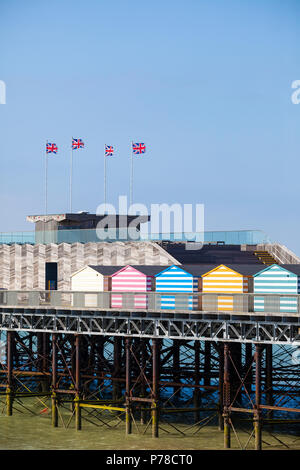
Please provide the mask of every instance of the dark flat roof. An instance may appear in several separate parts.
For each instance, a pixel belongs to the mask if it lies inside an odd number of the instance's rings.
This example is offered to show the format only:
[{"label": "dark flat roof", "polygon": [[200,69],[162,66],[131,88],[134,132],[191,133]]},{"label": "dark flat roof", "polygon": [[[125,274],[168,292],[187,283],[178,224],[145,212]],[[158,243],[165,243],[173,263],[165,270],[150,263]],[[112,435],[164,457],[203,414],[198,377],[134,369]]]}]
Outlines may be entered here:
[{"label": "dark flat roof", "polygon": [[124,266],[119,266],[93,265],[87,265],[87,266],[102,274],[103,275],[109,276],[121,269]]},{"label": "dark flat roof", "polygon": [[81,212],[79,213],[71,213],[51,214],[29,215],[26,217],[27,221],[32,222],[36,222],[41,221],[45,222],[53,220],[60,222],[65,220],[76,221],[84,221],[93,219],[94,220],[100,220],[106,217],[118,220],[123,217],[127,217],[128,222],[140,217],[141,223],[146,222],[150,220],[150,216],[131,215],[121,214],[115,214],[117,215],[109,214],[91,214],[87,212]]},{"label": "dark flat roof", "polygon": [[136,269],[144,273],[145,275],[154,276],[160,272],[168,268],[170,265],[129,265]]},{"label": "dark flat roof", "polygon": [[216,268],[221,265],[223,265],[241,274],[246,276],[250,276],[255,274],[263,269],[265,265],[255,264],[243,264],[225,263],[219,262],[221,263],[208,264],[204,264],[182,265],[181,267],[186,271],[196,276],[201,276],[206,273]]},{"label": "dark flat roof", "polygon": [[300,264],[277,264],[281,267],[284,268],[289,271],[293,272],[295,274],[300,275]]},{"label": "dark flat roof", "polygon": [[[192,264],[176,265],[177,267],[182,269],[192,275],[199,277],[223,264],[229,268],[243,275],[251,276],[267,268],[265,265],[257,265],[249,264],[251,265],[239,264],[214,263],[212,264]],[[174,265],[129,265],[148,276],[154,276]],[[110,276],[127,266],[119,265],[114,266],[108,265],[86,265],[105,276]],[[300,276],[300,265],[281,265],[291,271],[295,269]]]},{"label": "dark flat roof", "polygon": [[187,272],[193,275],[194,276],[200,276],[203,274],[204,274],[218,266],[217,264],[195,264],[187,265],[189,264],[185,264],[180,266],[179,266]]},{"label": "dark flat roof", "polygon": [[[132,267],[138,270],[144,274],[149,276],[153,276],[163,270],[167,268],[169,266],[157,265],[129,265]],[[128,265],[116,266],[109,266],[103,265],[105,266],[99,265],[100,266],[91,265],[87,265],[91,268],[104,275],[109,276],[126,267]]]}]

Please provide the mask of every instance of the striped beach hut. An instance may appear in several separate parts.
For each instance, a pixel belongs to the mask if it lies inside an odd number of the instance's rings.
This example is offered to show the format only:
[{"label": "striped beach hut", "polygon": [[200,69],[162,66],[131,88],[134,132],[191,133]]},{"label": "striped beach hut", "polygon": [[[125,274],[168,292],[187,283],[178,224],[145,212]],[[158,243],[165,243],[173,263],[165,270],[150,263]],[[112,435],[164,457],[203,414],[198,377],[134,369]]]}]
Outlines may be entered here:
[{"label": "striped beach hut", "polygon": [[[300,291],[299,285],[300,283],[300,265],[281,265],[273,264],[258,272],[253,276],[254,288],[254,294],[292,294],[297,295]],[[298,304],[297,297],[281,297],[277,295],[268,297],[258,296],[254,296],[254,311],[279,312],[298,312]]]},{"label": "striped beach hut", "polygon": [[200,298],[195,295],[188,296],[172,295],[178,293],[199,292],[199,279],[201,282],[201,275],[207,271],[207,270],[212,268],[212,265],[172,265],[156,274],[155,279],[156,279],[155,288],[156,292],[159,293],[167,292],[169,295],[161,295],[158,300],[159,304],[157,307],[161,309],[185,309],[190,310],[199,308],[198,302]]},{"label": "striped beach hut", "polygon": [[202,309],[210,311],[215,310],[227,311],[238,310],[242,311],[247,310],[248,306],[247,298],[238,295],[234,296],[229,294],[235,294],[252,292],[252,276],[260,269],[260,265],[224,265],[222,264],[202,275],[202,292],[212,294],[211,296],[207,295],[203,296],[202,303]]},{"label": "striped beach hut", "polygon": [[148,292],[154,290],[154,277],[157,272],[161,270],[162,266],[141,266],[143,265],[133,266],[127,265],[111,275],[111,292],[118,292],[121,294],[111,294],[111,308],[147,308],[148,302],[148,297],[144,294],[131,295],[132,292]]},{"label": "striped beach hut", "polygon": [[[101,266],[87,265],[75,272],[71,276],[71,291],[78,292],[105,292],[111,290],[111,275],[120,269],[120,266]],[[91,294],[85,296],[85,306],[96,306],[98,301],[97,294]]]}]

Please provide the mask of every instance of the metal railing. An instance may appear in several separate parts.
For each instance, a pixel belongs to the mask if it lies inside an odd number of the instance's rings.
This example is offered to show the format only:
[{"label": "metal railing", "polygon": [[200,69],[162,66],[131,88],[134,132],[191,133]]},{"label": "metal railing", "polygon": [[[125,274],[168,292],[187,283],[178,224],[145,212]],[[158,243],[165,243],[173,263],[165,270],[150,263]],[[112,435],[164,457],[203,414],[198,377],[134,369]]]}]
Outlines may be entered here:
[{"label": "metal railing", "polygon": [[284,245],[277,243],[273,243],[269,244],[263,245],[257,249],[261,250],[265,250],[269,252],[277,261],[278,263],[283,264],[300,264],[300,258],[288,248]]},{"label": "metal railing", "polygon": [[300,295],[282,294],[260,294],[212,293],[185,293],[163,292],[126,292],[58,291],[54,290],[50,291],[8,291],[2,290],[0,294],[0,308],[50,308],[72,310],[91,310],[96,312],[102,310],[125,311],[164,312],[178,312],[182,313],[205,312],[248,313],[275,315],[286,315],[299,316]]},{"label": "metal railing", "polygon": [[103,242],[128,241],[189,241],[209,243],[216,243],[220,242],[234,245],[248,244],[253,245],[270,243],[270,239],[263,231],[257,230],[225,231],[186,232],[166,233],[146,233],[137,231],[135,228],[109,229],[105,230],[87,229],[73,229],[65,230],[33,231],[11,232],[0,232],[0,244],[25,244],[76,243]]}]

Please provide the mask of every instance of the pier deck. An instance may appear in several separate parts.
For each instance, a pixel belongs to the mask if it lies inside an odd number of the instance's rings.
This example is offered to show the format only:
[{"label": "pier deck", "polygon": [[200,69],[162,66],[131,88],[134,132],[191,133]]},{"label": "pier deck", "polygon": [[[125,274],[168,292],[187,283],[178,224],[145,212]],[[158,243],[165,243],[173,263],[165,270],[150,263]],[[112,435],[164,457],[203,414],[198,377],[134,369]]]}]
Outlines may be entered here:
[{"label": "pier deck", "polygon": [[[116,293],[121,297],[125,307],[116,309],[109,307],[112,297],[115,293],[107,292],[31,291],[5,291],[0,293],[0,330],[4,330],[113,336],[129,336],[143,338],[152,338],[224,342],[282,344],[300,346],[300,311],[285,312],[280,309],[280,301],[285,295],[259,295],[267,300],[268,312],[253,312],[254,294],[229,294],[234,299],[232,311],[222,311],[215,308],[219,294],[181,294],[168,293],[160,294],[151,292],[143,293]],[[191,296],[197,299],[197,305],[202,297],[209,298],[212,308],[208,311],[185,309]],[[167,295],[174,295],[176,307],[172,309],[160,309],[161,299]],[[135,297],[143,295],[148,309],[134,308]],[[290,301],[292,296],[299,306],[300,295],[286,295]]]},{"label": "pier deck", "polygon": [[[49,291],[0,291],[0,334],[4,350],[0,358],[0,397],[9,417],[18,406],[27,409],[26,401],[30,398],[42,402],[42,412],[49,410],[52,425],[68,427],[73,421],[79,431],[85,423],[107,427],[124,426],[127,435],[135,430],[144,436],[150,428],[152,437],[157,438],[161,431],[187,435],[191,432],[198,432],[207,424],[215,422],[224,434],[224,448],[231,448],[234,437],[241,448],[261,449],[265,441],[262,433],[282,424],[299,428],[300,396],[300,367],[297,361],[300,342],[299,295],[288,295],[293,311],[283,311],[280,300],[284,295],[263,294],[267,311],[254,312],[254,294],[220,294],[232,298],[230,311],[218,310],[218,294],[137,292],[132,293]],[[252,421],[253,428],[244,444],[236,420],[240,423]],[[175,308],[162,309],[162,298],[172,294]],[[110,308],[113,295],[122,296],[122,308]],[[135,308],[136,296],[142,296],[147,309]],[[206,296],[204,306],[211,305],[211,310],[201,310],[202,296]],[[67,420],[63,416],[67,409],[69,413]],[[181,428],[176,424],[181,415]]]}]

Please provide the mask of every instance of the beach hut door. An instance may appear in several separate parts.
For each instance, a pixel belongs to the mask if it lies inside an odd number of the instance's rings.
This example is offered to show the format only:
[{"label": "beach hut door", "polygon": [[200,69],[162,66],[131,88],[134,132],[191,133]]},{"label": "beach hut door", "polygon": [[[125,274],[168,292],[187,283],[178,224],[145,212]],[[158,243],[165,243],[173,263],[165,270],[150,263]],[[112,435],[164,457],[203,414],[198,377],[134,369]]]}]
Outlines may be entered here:
[{"label": "beach hut door", "polygon": [[218,310],[221,311],[232,311],[233,309],[233,296],[218,296]]}]

